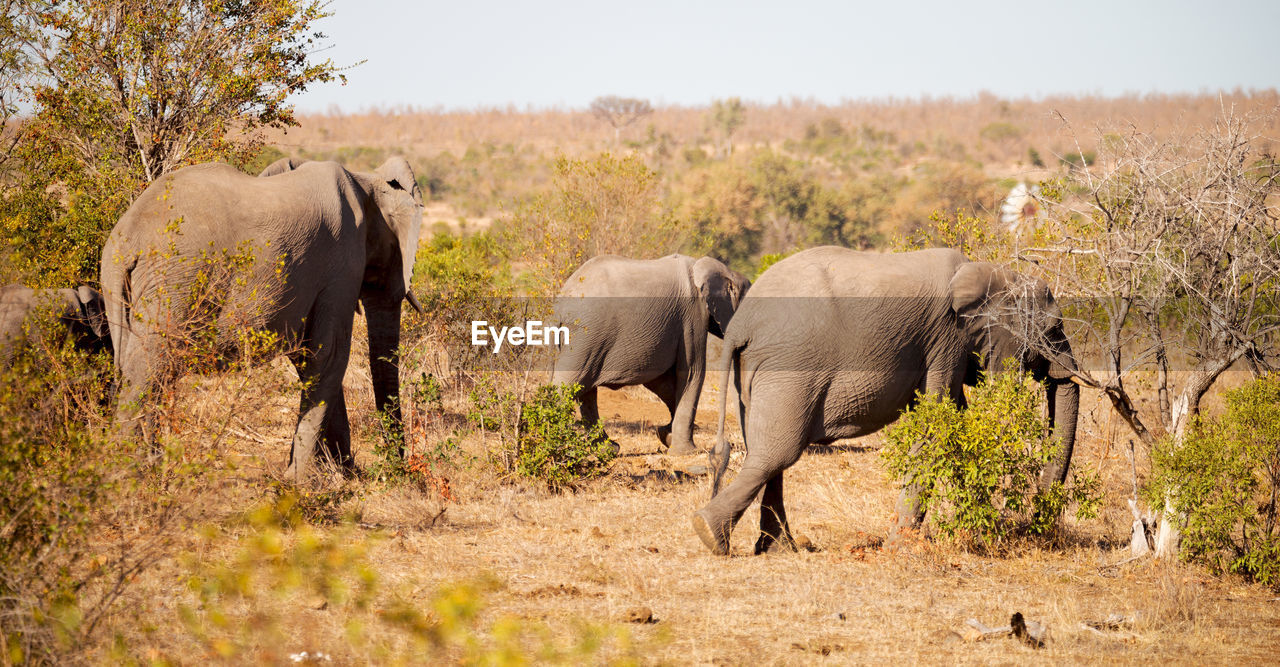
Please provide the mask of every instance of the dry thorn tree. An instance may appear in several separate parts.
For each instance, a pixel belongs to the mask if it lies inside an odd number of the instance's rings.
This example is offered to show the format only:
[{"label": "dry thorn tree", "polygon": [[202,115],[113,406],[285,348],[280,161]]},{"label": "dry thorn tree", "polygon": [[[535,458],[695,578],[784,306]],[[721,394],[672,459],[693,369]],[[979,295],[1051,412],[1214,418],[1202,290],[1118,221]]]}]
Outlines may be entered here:
[{"label": "dry thorn tree", "polygon": [[[1058,296],[1073,330],[1069,333],[1083,360],[1074,377],[1080,384],[1099,390],[1147,449],[1166,436],[1179,443],[1204,396],[1227,369],[1243,364],[1256,372],[1276,368],[1280,338],[1280,224],[1277,219],[1279,165],[1264,148],[1266,141],[1252,131],[1267,119],[1240,116],[1226,109],[1217,121],[1187,141],[1160,140],[1134,129],[1100,144],[1105,148],[1097,163],[1073,171],[1056,193],[1059,202],[1050,208],[1049,220],[1038,232],[1037,247],[1020,248],[1018,258],[1033,265]],[[1172,521],[1162,521],[1154,540],[1158,556],[1176,551],[1178,538]],[[1141,405],[1136,395],[1146,385],[1156,389],[1155,409]],[[1048,351],[1048,344],[1028,333],[1023,336],[1029,346]],[[1154,514],[1136,522],[1135,531],[1146,533]],[[1145,549],[1149,536],[1134,541],[1136,551]],[[1177,509],[1167,502],[1164,515]]]},{"label": "dry thorn tree", "polygon": [[609,124],[614,130],[614,141],[615,145],[620,141],[620,129],[629,126],[643,117],[652,113],[653,109],[647,100],[609,95],[596,98],[590,105],[590,109],[593,115]]}]

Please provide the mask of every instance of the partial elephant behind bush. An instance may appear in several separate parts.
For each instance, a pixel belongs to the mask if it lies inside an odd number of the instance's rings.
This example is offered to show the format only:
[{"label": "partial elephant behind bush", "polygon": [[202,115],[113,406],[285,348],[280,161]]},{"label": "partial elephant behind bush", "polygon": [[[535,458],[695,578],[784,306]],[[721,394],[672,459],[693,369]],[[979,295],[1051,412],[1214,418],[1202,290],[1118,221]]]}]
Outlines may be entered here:
[{"label": "partial elephant behind bush", "polygon": [[310,162],[266,179],[249,176],[223,164],[198,165],[164,175],[140,195],[113,230],[103,251],[101,270],[111,336],[122,381],[117,416],[121,431],[151,438],[142,406],[154,389],[190,371],[180,353],[196,347],[221,358],[252,341],[273,341],[287,350],[304,385],[287,476],[300,480],[306,475],[318,446],[343,467],[354,467],[342,381],[349,358],[353,320],[359,302],[368,321],[371,368],[377,409],[399,424],[398,354],[402,300],[416,304],[409,287],[421,222],[421,198],[409,164],[401,158],[391,158],[374,173],[351,172],[333,162]]},{"label": "partial elephant behind bush", "polygon": [[707,335],[721,337],[751,282],[714,258],[674,255],[652,260],[640,260],[604,254],[586,262],[566,280],[555,305],[558,321],[569,328],[570,343],[562,348],[554,366],[556,384],[579,384],[582,418],[590,424],[598,422],[597,387],[615,388],[642,384],[663,401],[672,416],[668,424],[657,429],[658,440],[675,455],[696,452],[692,437],[694,417],[705,373]]},{"label": "partial elephant behind bush", "polygon": [[91,353],[110,348],[111,344],[102,295],[94,288],[82,285],[74,289],[32,289],[17,284],[0,288],[0,363],[8,358],[14,345],[19,345],[28,333],[27,327],[39,324],[39,314],[43,309],[55,320],[65,327],[77,347]]}]

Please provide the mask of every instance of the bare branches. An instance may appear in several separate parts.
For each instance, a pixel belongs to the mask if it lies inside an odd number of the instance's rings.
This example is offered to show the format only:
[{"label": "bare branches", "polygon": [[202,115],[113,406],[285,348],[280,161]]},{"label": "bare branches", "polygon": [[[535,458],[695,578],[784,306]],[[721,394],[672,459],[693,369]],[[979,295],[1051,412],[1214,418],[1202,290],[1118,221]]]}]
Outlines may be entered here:
[{"label": "bare branches", "polygon": [[590,105],[591,112],[598,118],[610,124],[615,132],[615,144],[619,137],[620,129],[629,126],[641,118],[653,112],[653,108],[647,100],[635,98],[627,98],[610,95],[596,98]]},{"label": "bare branches", "polygon": [[[1096,345],[1097,360],[1076,372],[1084,384],[1100,387],[1123,419],[1149,445],[1158,435],[1147,428],[1126,385],[1126,378],[1154,382],[1160,402],[1156,420],[1165,430],[1179,435],[1215,380],[1236,361],[1276,348],[1280,323],[1280,227],[1277,223],[1279,166],[1274,157],[1256,148],[1265,143],[1251,132],[1259,119],[1239,117],[1227,109],[1215,125],[1184,141],[1159,140],[1130,128],[1125,134],[1107,134],[1099,143],[1104,153],[1096,163],[1078,168],[1054,188],[1058,199],[1041,234],[1048,241],[1018,251],[1017,257],[1032,264],[1064,300],[1064,320],[1072,325],[1071,337]],[[1047,349],[1047,341],[1025,340],[1035,349]],[[1171,387],[1176,375],[1185,378],[1180,388]]]}]

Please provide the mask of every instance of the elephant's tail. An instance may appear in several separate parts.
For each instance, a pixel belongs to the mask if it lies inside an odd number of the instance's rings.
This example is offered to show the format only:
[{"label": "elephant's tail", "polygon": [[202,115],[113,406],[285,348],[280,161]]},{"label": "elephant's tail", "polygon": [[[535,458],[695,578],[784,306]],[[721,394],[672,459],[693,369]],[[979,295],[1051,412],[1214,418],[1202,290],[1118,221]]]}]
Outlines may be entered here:
[{"label": "elephant's tail", "polygon": [[723,478],[728,466],[731,448],[725,435],[725,426],[734,364],[741,351],[745,346],[745,342],[733,341],[725,337],[720,368],[721,376],[721,399],[718,420],[718,428],[714,448],[709,455],[709,463],[713,471],[712,490],[712,498],[718,494]]}]

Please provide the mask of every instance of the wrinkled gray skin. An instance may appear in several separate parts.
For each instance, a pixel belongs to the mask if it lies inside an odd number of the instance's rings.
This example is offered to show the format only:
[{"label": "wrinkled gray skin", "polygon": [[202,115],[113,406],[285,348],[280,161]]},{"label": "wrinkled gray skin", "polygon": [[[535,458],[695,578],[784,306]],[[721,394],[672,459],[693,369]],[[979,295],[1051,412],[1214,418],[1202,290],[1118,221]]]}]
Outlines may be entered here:
[{"label": "wrinkled gray skin", "polygon": [[[172,367],[162,341],[164,327],[177,327],[176,334],[189,334],[188,321],[211,322],[218,333],[247,325],[281,335],[304,384],[287,477],[301,481],[308,473],[318,448],[348,470],[354,466],[342,382],[348,362],[354,311],[361,302],[367,317],[371,366],[376,406],[399,424],[398,349],[402,300],[416,301],[408,291],[421,222],[421,198],[407,161],[393,157],[375,173],[350,172],[333,162],[311,162],[270,178],[254,178],[223,164],[198,165],[167,174],[147,188],[113,229],[102,254],[102,281],[117,365],[122,377],[117,419],[121,431],[152,439],[139,407],[152,388],[187,371]],[[214,252],[242,253],[247,246],[256,254],[247,279],[209,312],[195,312],[189,296],[200,254]],[[235,354],[234,339],[217,341],[224,355]]]},{"label": "wrinkled gray skin", "polygon": [[11,346],[18,343],[26,334],[24,330],[29,316],[43,309],[50,311],[66,327],[78,348],[90,352],[96,352],[111,347],[102,295],[97,290],[83,285],[74,289],[34,289],[16,285],[0,288],[0,361],[7,361],[11,354]]},{"label": "wrinkled gray skin", "polygon": [[570,343],[561,349],[555,365],[554,381],[558,384],[579,383],[583,388],[579,396],[582,418],[589,423],[598,422],[597,387],[617,388],[630,385],[643,385],[663,400],[671,415],[670,423],[657,429],[657,436],[673,455],[696,452],[692,437],[693,422],[705,373],[707,334],[720,337],[751,282],[715,259],[672,255],[650,261],[607,255],[591,258],[568,278],[556,302],[557,319],[570,329]]},{"label": "wrinkled gray skin", "polygon": [[[902,410],[914,402],[917,390],[941,394],[964,406],[963,385],[976,383],[981,370],[1000,370],[1006,358],[1015,358],[1038,379],[1047,381],[1050,419],[1064,449],[1045,469],[1040,484],[1065,479],[1075,438],[1080,388],[1069,380],[1075,364],[1058,309],[1044,283],[1033,284],[1029,299],[1043,312],[1043,332],[1054,345],[1053,361],[1021,347],[1000,321],[999,308],[1008,297],[1003,291],[1019,277],[992,264],[968,261],[959,251],[939,249],[897,254],[867,253],[825,246],[801,252],[774,265],[759,278],[726,331],[721,371],[732,374],[740,395],[739,414],[747,450],[740,472],[729,486],[717,494],[730,449],[724,439],[725,406],[721,405],[720,430],[712,460],[715,471],[712,500],[692,517],[695,531],[714,554],[728,553],[730,531],[761,489],[761,531],[755,547],[756,554],[777,546],[794,548],[783,503],[783,471],[797,461],[807,444],[868,435],[896,420]],[[917,486],[907,485],[898,501],[898,529],[924,520]]]}]

